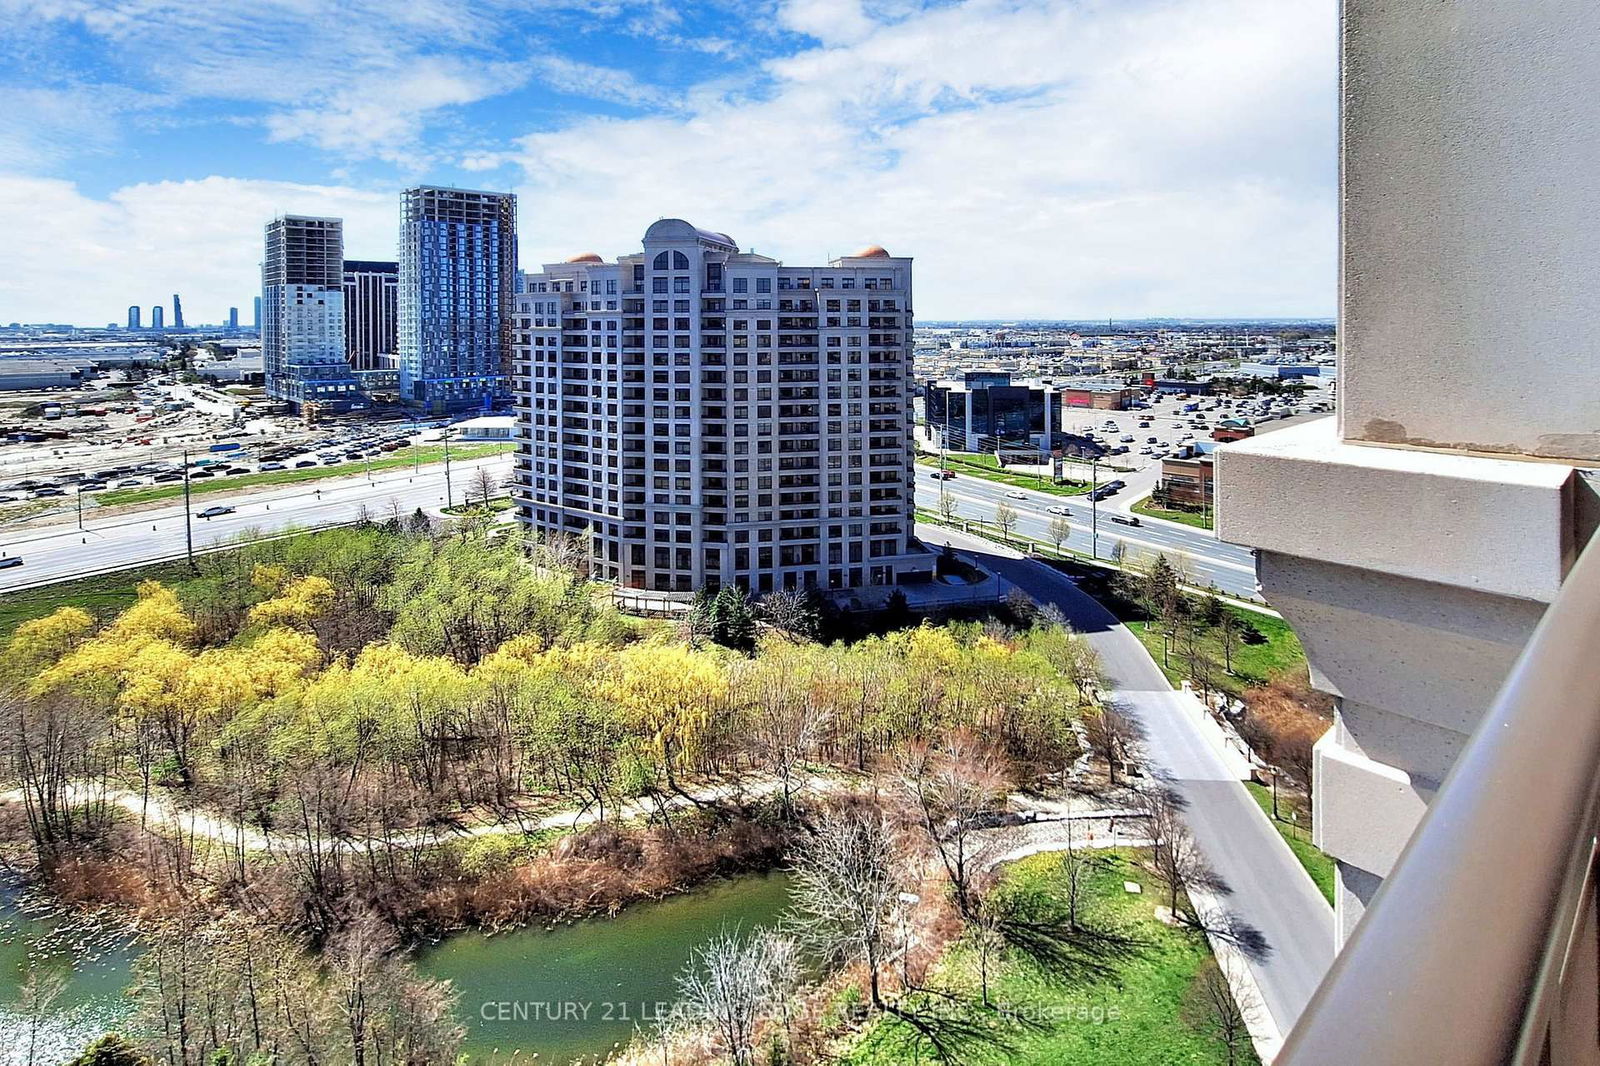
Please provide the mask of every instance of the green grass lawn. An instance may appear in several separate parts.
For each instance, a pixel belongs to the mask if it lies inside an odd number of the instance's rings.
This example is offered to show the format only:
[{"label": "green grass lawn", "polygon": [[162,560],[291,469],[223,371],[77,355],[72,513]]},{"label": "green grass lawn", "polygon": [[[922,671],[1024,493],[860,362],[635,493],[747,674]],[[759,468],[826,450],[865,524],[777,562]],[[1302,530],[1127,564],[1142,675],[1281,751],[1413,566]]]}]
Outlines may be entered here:
[{"label": "green grass lawn", "polygon": [[[323,466],[191,480],[190,487],[191,496],[253,487],[289,484],[335,477],[345,477],[366,472],[369,465],[367,460],[352,460],[332,466]],[[183,487],[181,481],[158,485],[102,492],[94,497],[98,505],[106,507],[160,502],[183,497]],[[372,472],[443,462],[443,446],[430,445],[421,447],[410,446],[369,461]],[[507,451],[510,446],[502,443],[454,445],[451,449],[451,460],[469,460]]]},{"label": "green grass lawn", "polygon": [[[927,1007],[977,1023],[987,1029],[965,1049],[973,1062],[1116,1066],[1132,1064],[1223,1064],[1231,1060],[1220,1042],[1199,1029],[1184,1002],[1199,970],[1211,954],[1205,938],[1191,929],[1170,927],[1155,918],[1154,907],[1164,901],[1164,891],[1137,865],[1138,851],[1105,852],[1110,863],[1093,875],[1087,896],[1085,926],[1132,942],[1131,952],[1108,960],[1108,972],[1090,974],[1048,968],[1010,948],[990,974],[990,999],[1035,1022],[1028,1026],[1001,1020],[979,1005],[978,953],[968,942],[959,942],[945,955],[929,985],[956,998],[954,1002],[913,993],[904,1006]],[[840,1057],[848,1066],[895,1066],[938,1061],[909,1024],[885,1015],[873,1021]],[[1010,866],[1000,890],[1037,900],[1061,897],[1058,857],[1043,853]],[[1246,1040],[1231,1061],[1241,1064],[1258,1061]],[[1126,893],[1125,880],[1143,885],[1143,894]]]},{"label": "green grass lawn", "polygon": [[[1082,481],[1067,481],[1057,484],[1030,474],[1013,473],[1001,468],[993,455],[986,453],[946,453],[946,466],[959,477],[973,476],[1014,487],[1028,489],[1061,496],[1075,496],[1090,492],[1090,483]],[[939,457],[919,454],[918,464],[935,469],[939,467]]]},{"label": "green grass lawn", "polygon": [[[1298,823],[1273,817],[1273,801],[1270,787],[1248,781],[1246,787],[1284,839],[1331,906],[1334,902],[1334,889],[1335,875],[1334,860],[1314,846],[1309,839],[1309,820],[1298,803],[1293,807],[1300,816]],[[1280,813],[1287,814],[1288,804],[1280,797]]]},{"label": "green grass lawn", "polygon": [[499,513],[507,511],[513,508],[515,503],[507,496],[491,498],[486,509],[482,503],[462,504],[444,508],[442,513],[452,515],[462,515],[486,510],[490,513]]},{"label": "green grass lawn", "polygon": [[1209,513],[1204,514],[1190,511],[1163,508],[1155,505],[1150,497],[1146,496],[1131,506],[1130,510],[1135,514],[1180,523],[1194,527],[1208,530],[1214,527]]},{"label": "green grass lawn", "polygon": [[34,618],[42,617],[63,606],[81,607],[102,622],[135,601],[137,584],[146,580],[158,580],[177,588],[195,576],[184,562],[168,562],[109,574],[78,579],[0,595],[0,641],[7,640],[18,625]]},{"label": "green grass lawn", "polygon": [[[1251,684],[1264,682],[1276,674],[1288,671],[1304,671],[1307,667],[1304,650],[1292,628],[1280,618],[1225,604],[1223,609],[1232,615],[1240,626],[1249,626],[1266,639],[1260,643],[1249,643],[1242,639],[1235,639],[1231,653],[1232,673],[1225,671],[1225,658],[1215,627],[1204,630],[1202,640],[1207,654],[1216,665],[1211,681],[1215,687],[1236,696]],[[1175,687],[1184,679],[1191,676],[1189,665],[1176,642],[1167,650],[1162,631],[1124,603],[1106,603],[1141,641]]]}]

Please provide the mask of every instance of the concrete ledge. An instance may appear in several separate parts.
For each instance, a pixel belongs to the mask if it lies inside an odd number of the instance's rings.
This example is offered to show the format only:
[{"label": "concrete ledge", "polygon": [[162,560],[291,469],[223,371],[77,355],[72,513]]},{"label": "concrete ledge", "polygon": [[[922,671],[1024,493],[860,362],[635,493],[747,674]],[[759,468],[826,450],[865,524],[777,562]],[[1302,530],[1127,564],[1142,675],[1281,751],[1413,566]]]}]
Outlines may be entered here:
[{"label": "concrete ledge", "polygon": [[1339,438],[1335,418],[1326,418],[1220,447],[1215,453],[1218,490],[1217,532],[1220,539],[1275,552],[1540,602],[1552,600],[1575,556],[1573,468],[1564,464],[1513,460],[1346,443]]},{"label": "concrete ledge", "polygon": [[1425,812],[1431,793],[1425,795],[1406,773],[1340,747],[1331,730],[1314,746],[1314,790],[1318,808],[1314,819],[1313,842],[1327,854],[1383,877],[1387,875]]}]

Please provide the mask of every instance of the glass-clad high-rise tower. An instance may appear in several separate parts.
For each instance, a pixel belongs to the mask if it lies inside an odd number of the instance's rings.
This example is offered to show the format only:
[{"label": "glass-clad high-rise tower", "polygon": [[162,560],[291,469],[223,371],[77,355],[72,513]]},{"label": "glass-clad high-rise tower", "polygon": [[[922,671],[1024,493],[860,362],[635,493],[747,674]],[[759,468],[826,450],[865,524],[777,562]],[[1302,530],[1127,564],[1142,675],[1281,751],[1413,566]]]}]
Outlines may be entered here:
[{"label": "glass-clad high-rise tower", "polygon": [[423,186],[405,190],[402,201],[398,292],[400,396],[406,404],[440,412],[488,405],[510,399],[510,352],[512,305],[516,263],[516,196],[512,194]]},{"label": "glass-clad high-rise tower", "polygon": [[262,298],[262,357],[269,396],[299,406],[311,402],[340,408],[356,397],[356,383],[345,357],[342,219],[285,215],[266,224]]}]

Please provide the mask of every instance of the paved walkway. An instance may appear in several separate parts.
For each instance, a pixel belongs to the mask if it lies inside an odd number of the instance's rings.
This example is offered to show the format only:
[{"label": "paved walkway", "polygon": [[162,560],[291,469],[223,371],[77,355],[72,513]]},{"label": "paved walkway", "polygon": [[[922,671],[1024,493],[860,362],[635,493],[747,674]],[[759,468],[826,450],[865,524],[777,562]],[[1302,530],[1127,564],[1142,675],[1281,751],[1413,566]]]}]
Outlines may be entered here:
[{"label": "paved walkway", "polygon": [[977,557],[980,564],[1003,575],[1038,601],[1055,605],[1098,653],[1113,703],[1144,733],[1141,742],[1148,764],[1186,803],[1185,817],[1196,842],[1225,887],[1209,907],[1195,905],[1261,945],[1245,962],[1279,1034],[1289,1032],[1332,962],[1334,954],[1333,911],[1200,725],[1193,711],[1194,697],[1174,691],[1139,641],[1102,606],[1053,568],[1020,558],[991,543],[941,530],[956,548]]},{"label": "paved walkway", "polygon": [[[699,786],[686,795],[665,795],[660,805],[650,799],[633,799],[604,807],[565,807],[552,812],[466,826],[446,826],[401,831],[386,837],[367,834],[330,836],[316,847],[331,851],[371,842],[388,846],[415,847],[484,836],[529,834],[545,830],[574,829],[607,819],[627,821],[656,813],[663,806],[674,811],[699,803],[757,800],[775,795],[782,789],[782,782],[772,777],[750,776]],[[311,848],[303,835],[243,825],[213,811],[180,806],[168,790],[154,789],[148,799],[138,791],[114,787],[104,790],[92,786],[72,785],[69,797],[74,804],[101,802],[116,806],[155,830],[251,851],[305,851]],[[810,776],[792,782],[791,793],[796,796],[814,795],[847,787],[847,778]],[[23,797],[20,790],[0,791],[0,804],[21,804]]]}]

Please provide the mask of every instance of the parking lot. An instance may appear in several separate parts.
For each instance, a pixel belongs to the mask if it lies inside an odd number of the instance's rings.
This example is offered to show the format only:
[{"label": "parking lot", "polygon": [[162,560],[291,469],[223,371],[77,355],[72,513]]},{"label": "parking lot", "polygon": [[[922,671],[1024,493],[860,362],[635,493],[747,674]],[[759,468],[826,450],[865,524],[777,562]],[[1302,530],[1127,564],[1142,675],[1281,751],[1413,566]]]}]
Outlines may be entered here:
[{"label": "parking lot", "polygon": [[191,481],[351,464],[385,457],[411,444],[441,439],[443,422],[408,420],[398,415],[352,416],[314,426],[296,417],[255,414],[236,396],[159,377],[143,382],[9,397],[7,427],[30,438],[0,444],[0,521],[41,519],[78,510],[80,493],[88,506],[98,493],[182,483],[186,466]]}]

